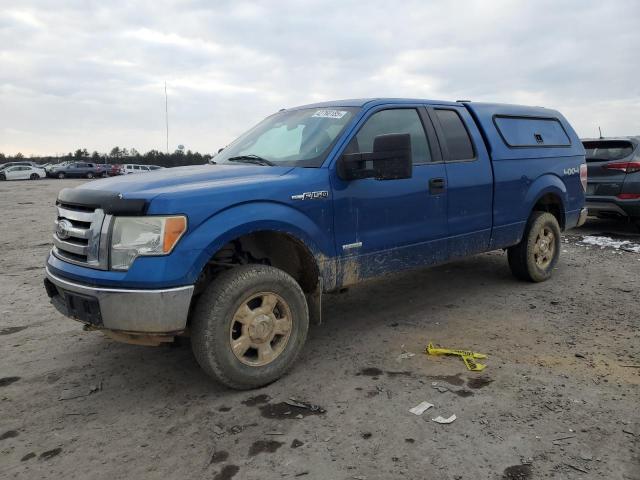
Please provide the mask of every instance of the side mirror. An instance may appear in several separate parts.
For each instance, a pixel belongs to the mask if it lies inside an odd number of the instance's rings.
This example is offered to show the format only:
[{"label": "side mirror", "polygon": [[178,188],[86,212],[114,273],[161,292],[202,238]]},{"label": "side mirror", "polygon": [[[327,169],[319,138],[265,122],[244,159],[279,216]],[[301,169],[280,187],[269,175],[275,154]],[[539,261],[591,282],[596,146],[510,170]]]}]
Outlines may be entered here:
[{"label": "side mirror", "polygon": [[374,138],[373,153],[344,154],[338,161],[338,176],[344,180],[350,180],[368,178],[374,178],[378,180],[387,180],[411,178],[412,174],[412,159],[410,134],[394,134],[380,135]]}]

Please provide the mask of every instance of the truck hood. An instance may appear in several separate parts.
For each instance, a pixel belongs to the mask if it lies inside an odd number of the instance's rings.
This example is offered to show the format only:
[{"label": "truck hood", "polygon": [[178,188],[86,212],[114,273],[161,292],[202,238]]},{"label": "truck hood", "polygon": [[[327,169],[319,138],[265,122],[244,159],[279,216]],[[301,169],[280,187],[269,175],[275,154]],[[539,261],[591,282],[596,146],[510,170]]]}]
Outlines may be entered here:
[{"label": "truck hood", "polygon": [[293,167],[264,166],[242,164],[238,165],[204,165],[168,168],[146,173],[125,175],[94,181],[81,186],[82,190],[97,190],[113,192],[119,194],[124,198],[144,199],[149,201],[158,195],[201,190],[225,186],[260,183],[279,177],[290,171]]}]

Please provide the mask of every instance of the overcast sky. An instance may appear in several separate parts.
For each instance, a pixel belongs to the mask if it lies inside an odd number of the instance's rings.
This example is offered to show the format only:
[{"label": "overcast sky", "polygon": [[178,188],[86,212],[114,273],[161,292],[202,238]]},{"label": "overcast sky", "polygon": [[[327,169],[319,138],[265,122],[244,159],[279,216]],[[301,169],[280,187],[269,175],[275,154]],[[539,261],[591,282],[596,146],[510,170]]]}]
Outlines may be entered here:
[{"label": "overcast sky", "polygon": [[168,84],[171,151],[179,144],[204,153],[217,150],[265,116],[281,108],[330,99],[387,96],[522,103],[556,108],[566,115],[580,136],[596,136],[598,124],[606,135],[640,135],[640,1],[564,0],[526,2],[489,0],[467,1],[293,1],[246,3],[239,1],[104,1],[0,1],[0,153],[45,154],[67,152],[80,147],[105,152],[115,145],[142,150],[165,148],[164,81]]}]

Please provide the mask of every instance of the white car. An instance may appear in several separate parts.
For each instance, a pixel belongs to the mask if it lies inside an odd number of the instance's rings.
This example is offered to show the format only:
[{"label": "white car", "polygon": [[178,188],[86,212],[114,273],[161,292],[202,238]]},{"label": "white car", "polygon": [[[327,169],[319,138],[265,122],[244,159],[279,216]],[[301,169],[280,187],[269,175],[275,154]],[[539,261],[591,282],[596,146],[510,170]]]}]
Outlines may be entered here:
[{"label": "white car", "polygon": [[38,167],[23,165],[18,165],[14,166],[11,166],[0,171],[0,180],[14,180],[27,179],[36,180],[46,177],[46,173],[44,169]]},{"label": "white car", "polygon": [[145,165],[131,164],[125,164],[121,166],[121,171],[125,174],[133,174],[149,172],[150,171],[149,167]]}]

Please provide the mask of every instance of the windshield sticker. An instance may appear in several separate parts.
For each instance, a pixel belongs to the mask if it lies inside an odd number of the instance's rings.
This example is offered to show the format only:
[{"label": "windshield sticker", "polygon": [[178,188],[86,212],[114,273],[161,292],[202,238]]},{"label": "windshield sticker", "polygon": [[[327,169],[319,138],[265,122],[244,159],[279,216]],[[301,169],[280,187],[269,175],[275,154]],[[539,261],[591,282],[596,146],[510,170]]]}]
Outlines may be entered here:
[{"label": "windshield sticker", "polygon": [[317,110],[311,117],[324,118],[341,119],[348,112],[346,111],[335,110],[329,109],[324,109],[320,110]]}]

